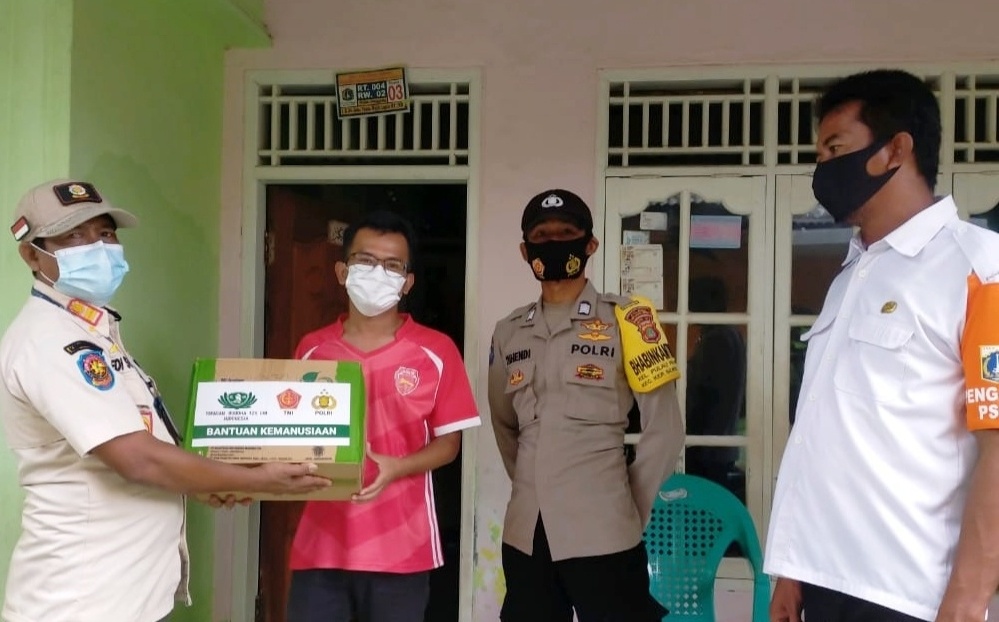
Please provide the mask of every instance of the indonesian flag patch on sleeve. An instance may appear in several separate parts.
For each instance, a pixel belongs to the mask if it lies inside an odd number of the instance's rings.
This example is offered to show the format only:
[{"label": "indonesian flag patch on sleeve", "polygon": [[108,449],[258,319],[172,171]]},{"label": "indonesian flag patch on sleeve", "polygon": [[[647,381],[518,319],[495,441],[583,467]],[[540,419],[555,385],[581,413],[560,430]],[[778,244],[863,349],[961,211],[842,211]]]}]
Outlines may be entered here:
[{"label": "indonesian flag patch on sleeve", "polygon": [[10,229],[16,242],[21,241],[30,231],[30,226],[25,217],[20,217],[11,227]]}]

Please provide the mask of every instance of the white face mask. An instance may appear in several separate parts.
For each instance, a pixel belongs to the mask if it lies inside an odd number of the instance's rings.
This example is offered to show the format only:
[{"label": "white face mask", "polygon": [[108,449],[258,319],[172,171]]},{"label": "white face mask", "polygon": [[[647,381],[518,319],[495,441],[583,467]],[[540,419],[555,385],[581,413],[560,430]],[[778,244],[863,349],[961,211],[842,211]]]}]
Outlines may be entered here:
[{"label": "white face mask", "polygon": [[389,273],[381,266],[368,266],[356,264],[349,266],[346,281],[346,287],[348,295],[355,308],[365,316],[372,317],[380,314],[394,307],[399,301],[401,297],[401,292],[406,280],[405,276]]}]

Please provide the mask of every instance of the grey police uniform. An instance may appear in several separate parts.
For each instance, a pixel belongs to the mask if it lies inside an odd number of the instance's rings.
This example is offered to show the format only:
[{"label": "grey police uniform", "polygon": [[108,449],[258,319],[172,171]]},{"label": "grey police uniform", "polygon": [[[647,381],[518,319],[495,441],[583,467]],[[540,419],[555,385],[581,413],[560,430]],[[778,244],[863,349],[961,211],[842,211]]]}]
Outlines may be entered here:
[{"label": "grey police uniform", "polygon": [[[614,308],[631,300],[620,296],[599,293],[588,283],[561,324],[550,333],[539,301],[517,309],[496,324],[490,356],[489,405],[498,447],[513,487],[504,523],[503,542],[530,556],[539,515],[544,519],[553,560],[605,555],[627,550],[639,544],[661,483],[671,474],[683,445],[684,431],[674,382],[647,393],[633,393],[624,373],[622,348]],[[633,463],[627,464],[623,446],[629,411],[636,400],[641,413],[642,434]]]}]

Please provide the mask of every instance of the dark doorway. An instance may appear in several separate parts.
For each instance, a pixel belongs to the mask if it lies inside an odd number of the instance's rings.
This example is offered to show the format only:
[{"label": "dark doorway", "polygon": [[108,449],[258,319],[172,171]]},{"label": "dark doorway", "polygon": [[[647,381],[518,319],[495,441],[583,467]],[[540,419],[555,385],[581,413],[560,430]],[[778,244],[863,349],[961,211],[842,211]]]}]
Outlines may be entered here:
[{"label": "dark doorway", "polygon": [[[270,185],[267,190],[265,249],[264,355],[268,358],[290,358],[303,334],[332,322],[347,309],[347,296],[332,274],[335,262],[343,259],[342,229],[363,212],[385,208],[408,218],[418,233],[413,255],[414,287],[401,305],[417,322],[446,333],[463,351],[467,198],[465,184],[339,184],[335,185]],[[426,622],[456,622],[458,618],[459,563],[462,471],[461,456],[432,475],[445,564],[431,574],[431,594]],[[294,502],[262,502],[261,507],[259,577],[257,619],[266,622],[284,622],[289,578],[288,561],[291,544],[303,504]]]}]

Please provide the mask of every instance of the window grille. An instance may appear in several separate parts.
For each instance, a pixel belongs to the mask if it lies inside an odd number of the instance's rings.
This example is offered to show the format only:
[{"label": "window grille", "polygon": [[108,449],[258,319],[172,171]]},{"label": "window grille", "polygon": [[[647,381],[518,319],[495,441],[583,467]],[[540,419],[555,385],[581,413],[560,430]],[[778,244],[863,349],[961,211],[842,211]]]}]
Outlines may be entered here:
[{"label": "window grille", "polygon": [[[836,77],[779,77],[771,82],[762,73],[756,77],[707,80],[696,79],[611,81],[608,88],[607,167],[800,165],[816,162],[814,104],[817,95]],[[952,144],[954,164],[999,162],[999,74],[956,74],[939,71],[922,74],[940,101],[942,111],[953,110],[951,141],[944,140],[944,145]],[[769,118],[766,112],[768,104],[776,106],[776,114]],[[954,84],[952,89],[944,89],[943,84]]]},{"label": "window grille", "polygon": [[999,75],[962,75],[955,80],[954,105],[954,163],[999,162],[999,133],[996,128],[999,123],[999,112],[997,104],[999,97]]},{"label": "window grille", "polygon": [[618,82],[610,84],[608,166],[671,166],[727,164],[763,164],[763,142],[764,84],[762,80],[736,80],[669,82]]},{"label": "window grille", "polygon": [[259,124],[257,154],[257,165],[264,167],[379,165],[427,165],[467,166],[469,157],[470,96],[468,82],[430,83],[410,84],[410,111],[372,117],[340,119],[337,115],[337,96],[333,81],[326,85],[265,84],[259,86],[257,102]]}]

